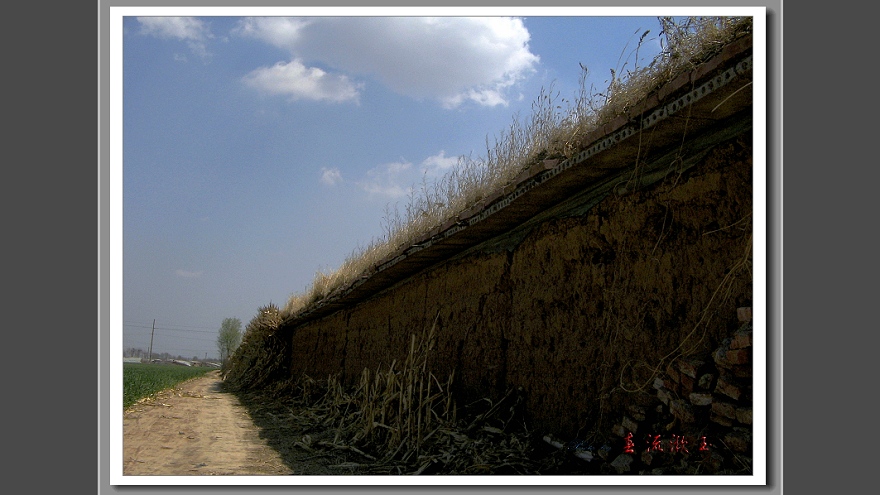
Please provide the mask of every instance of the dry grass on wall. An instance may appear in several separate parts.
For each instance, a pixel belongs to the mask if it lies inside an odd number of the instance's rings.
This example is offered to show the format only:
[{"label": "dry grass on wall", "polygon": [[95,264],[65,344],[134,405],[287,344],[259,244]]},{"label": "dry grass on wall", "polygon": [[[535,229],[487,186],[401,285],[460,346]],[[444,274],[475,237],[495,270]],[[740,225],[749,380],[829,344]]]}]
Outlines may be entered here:
[{"label": "dry grass on wall", "polygon": [[[345,288],[397,251],[470,208],[480,205],[483,200],[504,187],[537,160],[549,158],[570,158],[590,144],[584,140],[590,133],[623,114],[660,87],[720,52],[725,45],[751,32],[751,19],[735,17],[695,17],[678,20],[663,16],[659,18],[662,52],[647,66],[620,67],[612,70],[609,85],[601,92],[585,87],[587,68],[582,66],[581,89],[572,99],[563,98],[553,87],[542,89],[532,106],[532,114],[524,120],[514,117],[509,128],[494,136],[494,143],[487,135],[485,157],[462,156],[449,173],[433,182],[416,187],[403,209],[388,208],[383,219],[384,235],[351,253],[339,268],[328,273],[319,271],[306,291],[292,295],[280,312],[286,319],[309,309],[312,305]],[[638,61],[638,52],[648,33],[644,32],[626,59],[633,55]]]},{"label": "dry grass on wall", "polygon": [[239,347],[230,358],[229,362],[223,370],[224,384],[231,389],[236,390],[264,387],[279,380],[289,379],[289,355],[290,339],[279,336],[278,329],[282,320],[279,308],[272,303],[259,309],[258,313],[248,324]]}]

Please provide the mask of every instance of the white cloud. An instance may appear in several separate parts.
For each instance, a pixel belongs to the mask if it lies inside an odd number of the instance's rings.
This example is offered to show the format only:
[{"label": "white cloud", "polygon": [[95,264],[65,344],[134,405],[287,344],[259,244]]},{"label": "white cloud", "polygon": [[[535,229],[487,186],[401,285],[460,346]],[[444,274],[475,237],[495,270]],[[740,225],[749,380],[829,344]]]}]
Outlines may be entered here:
[{"label": "white cloud", "polygon": [[287,51],[303,66],[321,64],[345,74],[369,76],[396,92],[416,99],[433,98],[451,109],[469,100],[485,106],[506,105],[510,88],[534,70],[540,58],[529,51],[528,43],[530,36],[521,19],[505,17],[481,17],[475,18],[453,17],[430,18],[418,17],[333,17],[297,18],[264,17],[244,19],[233,33],[255,38]]},{"label": "white cloud", "polygon": [[137,19],[141,26],[141,34],[157,37],[163,39],[173,39],[186,41],[191,51],[203,59],[210,56],[207,50],[207,40],[213,37],[207,24],[198,18],[190,17],[161,17],[138,17]]},{"label": "white cloud", "polygon": [[422,160],[418,167],[403,158],[399,161],[380,165],[368,171],[364,180],[358,182],[359,187],[372,195],[381,196],[392,199],[404,197],[425,186],[424,181],[431,183],[451,171],[459,162],[459,158],[446,156],[445,151],[441,151]]},{"label": "white cloud", "polygon": [[399,198],[407,195],[411,193],[413,189],[412,172],[412,163],[403,161],[389,163],[378,166],[368,171],[366,179],[357,183],[361,188],[370,194],[392,198]]},{"label": "white cloud", "polygon": [[171,38],[185,40],[201,40],[210,36],[210,34],[206,24],[200,19],[191,17],[138,17],[137,19],[141,26],[141,30],[142,34],[153,35],[162,38]]},{"label": "white cloud", "polygon": [[337,168],[331,168],[321,167],[321,182],[326,185],[333,186],[342,181],[342,176],[340,170]]},{"label": "white cloud", "polygon": [[283,47],[294,44],[299,40],[301,31],[305,27],[312,22],[306,18],[284,17],[251,17],[244,19],[237,24],[232,33],[237,35],[256,38],[273,45]]},{"label": "white cloud", "polygon": [[434,177],[441,176],[445,174],[458,164],[459,160],[457,157],[449,157],[445,156],[445,151],[441,150],[438,154],[426,158],[421,164],[422,168],[426,175],[429,175]]},{"label": "white cloud", "polygon": [[270,94],[285,95],[292,100],[306,99],[310,100],[327,101],[339,103],[351,100],[357,101],[359,94],[359,86],[351,83],[345,75],[330,74],[319,68],[308,68],[297,59],[287,63],[280,62],[271,67],[265,67],[254,70],[243,78],[245,83],[254,88]]},{"label": "white cloud", "polygon": [[175,272],[176,275],[183,278],[197,278],[201,276],[202,275],[202,271],[194,272],[181,269],[177,269]]}]

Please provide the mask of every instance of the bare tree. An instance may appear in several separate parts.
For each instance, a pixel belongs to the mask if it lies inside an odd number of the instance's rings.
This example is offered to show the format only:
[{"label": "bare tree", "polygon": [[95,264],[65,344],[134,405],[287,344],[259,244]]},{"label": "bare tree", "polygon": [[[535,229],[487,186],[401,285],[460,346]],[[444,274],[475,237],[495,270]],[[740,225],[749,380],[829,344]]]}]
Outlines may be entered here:
[{"label": "bare tree", "polygon": [[225,318],[222,323],[218,336],[217,342],[220,355],[221,362],[225,365],[229,357],[233,354],[240,344],[242,339],[242,324],[240,319],[236,318]]}]

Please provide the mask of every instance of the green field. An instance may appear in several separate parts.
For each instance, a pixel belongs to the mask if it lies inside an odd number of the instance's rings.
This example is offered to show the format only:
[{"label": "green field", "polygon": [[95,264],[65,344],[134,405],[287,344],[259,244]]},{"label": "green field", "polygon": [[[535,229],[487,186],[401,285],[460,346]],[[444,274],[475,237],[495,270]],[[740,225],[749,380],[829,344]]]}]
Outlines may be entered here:
[{"label": "green field", "polygon": [[173,387],[182,382],[205,374],[213,369],[208,367],[191,367],[169,364],[151,364],[123,363],[123,405],[124,409],[132,405],[142,398],[150,396],[160,391]]}]

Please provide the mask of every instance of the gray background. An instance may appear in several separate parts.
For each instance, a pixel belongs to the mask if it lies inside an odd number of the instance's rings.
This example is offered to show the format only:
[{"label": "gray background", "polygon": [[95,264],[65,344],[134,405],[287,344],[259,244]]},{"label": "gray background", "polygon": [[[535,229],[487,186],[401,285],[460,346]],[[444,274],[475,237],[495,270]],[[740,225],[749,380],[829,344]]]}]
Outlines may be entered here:
[{"label": "gray background", "polygon": [[[99,123],[98,148],[99,218],[98,241],[98,417],[98,456],[97,477],[99,493],[133,492],[140,493],[177,493],[196,492],[249,493],[258,492],[337,493],[360,492],[499,493],[508,492],[541,493],[549,491],[556,493],[608,493],[623,494],[656,492],[663,493],[782,493],[782,371],[781,367],[782,349],[782,277],[781,254],[782,184],[781,180],[782,148],[782,2],[679,2],[631,1],[624,5],[631,6],[766,6],[768,10],[768,96],[768,158],[768,308],[770,312],[768,320],[768,438],[768,485],[764,487],[682,486],[499,486],[271,486],[110,486],[110,424],[107,418],[109,395],[109,239],[108,235],[109,217],[109,79],[109,20],[109,6],[161,6],[165,5],[210,6],[301,6],[310,4],[267,0],[258,3],[190,1],[180,2],[101,0],[98,4],[98,113]],[[483,1],[480,6],[521,6],[538,5],[567,6],[622,6],[612,2],[555,2],[548,4]],[[420,4],[384,2],[332,2],[341,6],[411,6]],[[438,2],[433,4],[473,6],[471,2]],[[69,491],[71,486],[65,483],[58,491]],[[31,479],[31,483],[40,483],[39,479]]]}]

